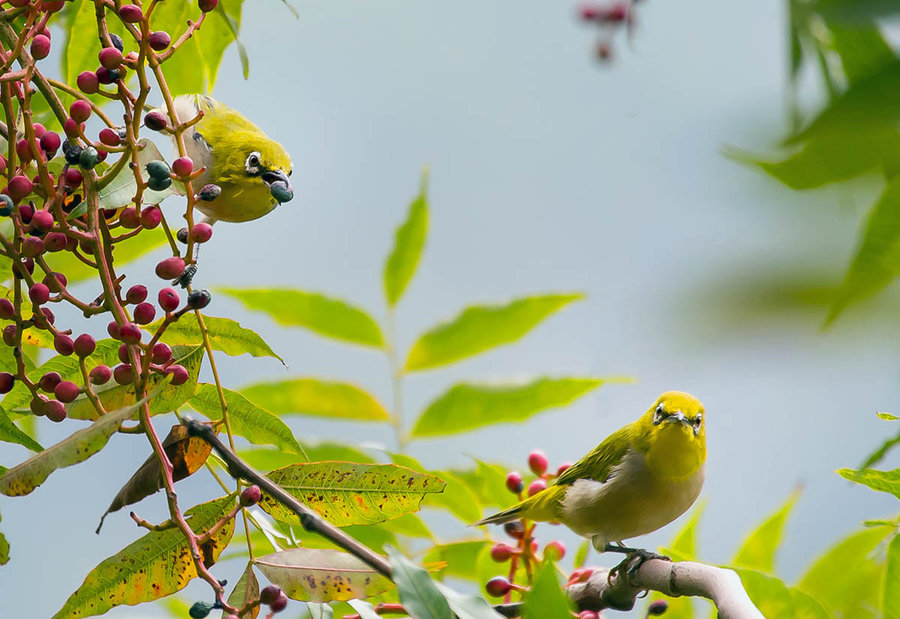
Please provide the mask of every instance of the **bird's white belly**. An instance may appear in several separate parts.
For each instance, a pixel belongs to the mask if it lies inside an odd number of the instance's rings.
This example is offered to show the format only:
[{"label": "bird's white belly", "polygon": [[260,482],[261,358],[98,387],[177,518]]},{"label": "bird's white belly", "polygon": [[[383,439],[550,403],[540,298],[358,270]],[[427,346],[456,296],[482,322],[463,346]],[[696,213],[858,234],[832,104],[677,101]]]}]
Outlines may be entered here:
[{"label": "bird's white belly", "polygon": [[703,466],[687,478],[677,479],[658,477],[647,467],[645,455],[635,451],[629,451],[619,464],[613,468],[609,478],[604,482],[587,479],[578,480],[569,487],[562,501],[562,522],[578,534],[587,537],[597,537],[595,545],[601,546],[608,542],[621,541],[649,533],[673,521],[690,507],[699,495],[705,476],[705,470]]}]

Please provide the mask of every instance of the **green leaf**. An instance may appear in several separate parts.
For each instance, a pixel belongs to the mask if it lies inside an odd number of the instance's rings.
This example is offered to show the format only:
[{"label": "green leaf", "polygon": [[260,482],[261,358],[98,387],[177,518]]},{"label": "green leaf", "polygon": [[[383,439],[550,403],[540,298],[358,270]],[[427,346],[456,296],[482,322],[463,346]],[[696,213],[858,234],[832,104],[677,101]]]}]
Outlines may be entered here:
[{"label": "green leaf", "polygon": [[[253,563],[249,562],[246,567],[240,578],[235,585],[231,593],[227,599],[228,604],[239,609],[243,607],[245,603],[259,599],[259,586],[257,578],[253,569]],[[250,619],[254,619],[259,615],[260,606],[255,606],[245,617],[250,617]]]},{"label": "green leaf", "polygon": [[567,405],[605,382],[597,378],[554,378],[542,377],[528,382],[516,384],[479,384],[463,383],[455,385],[428,405],[411,430],[412,437],[438,436],[458,433],[497,423],[522,421],[544,410]]},{"label": "green leaf", "polygon": [[446,482],[443,492],[426,495],[422,507],[444,508],[467,524],[482,518],[482,507],[477,495],[469,489],[467,483],[450,471],[427,471],[417,460],[405,454],[391,453],[391,458],[394,464],[407,467],[417,472],[435,474]]},{"label": "green leaf", "polygon": [[[164,230],[160,227],[153,230],[144,230],[139,234],[116,244],[113,248],[114,262],[117,267],[123,266],[161,246],[166,242]],[[97,270],[81,261],[71,252],[64,251],[44,254],[50,267],[56,272],[65,273],[68,279],[68,285],[70,289],[76,283],[90,280],[97,277]]]},{"label": "green leaf", "polygon": [[375,612],[374,606],[368,602],[356,599],[358,600],[348,600],[348,604],[353,608],[360,617],[360,619],[382,619],[381,615]]},{"label": "green leaf", "polygon": [[504,305],[472,306],[467,308],[452,320],[434,327],[419,337],[410,350],[405,365],[407,371],[425,370],[449,364],[499,346],[517,341],[550,315],[572,302],[583,299],[583,293],[570,294],[551,294],[521,298]]},{"label": "green leaf", "polygon": [[5,565],[9,560],[9,552],[10,546],[4,535],[0,532],[0,565]]},{"label": "green leaf", "polygon": [[33,451],[38,452],[43,450],[42,446],[30,436],[17,427],[10,419],[8,415],[4,409],[0,408],[0,441],[19,444]]},{"label": "green leaf", "polygon": [[900,420],[900,418],[892,414],[885,412],[880,412],[875,414],[881,419],[889,421],[893,421]]},{"label": "green leaf", "polygon": [[509,468],[503,465],[488,463],[475,459],[476,465],[475,469],[463,470],[455,469],[451,471],[455,476],[467,484],[468,488],[474,492],[484,507],[494,507],[505,508],[510,506],[515,502],[513,496],[506,488],[506,478]]},{"label": "green leaf", "polygon": [[484,548],[492,545],[491,540],[483,539],[469,540],[446,543],[436,545],[426,552],[422,559],[424,565],[435,569],[444,577],[451,576],[463,579],[477,581],[477,558]]},{"label": "green leaf", "polygon": [[569,619],[571,615],[571,603],[563,590],[557,574],[555,565],[549,561],[544,561],[537,570],[532,588],[525,598],[522,608],[522,619]]},{"label": "green leaf", "polygon": [[[878,448],[868,455],[860,466],[861,469],[868,469],[870,468],[882,460],[897,444],[900,444],[900,432],[894,436],[885,440]],[[885,414],[884,412],[879,415]]]},{"label": "green leaf", "polygon": [[[288,426],[275,415],[253,403],[239,393],[224,388],[224,393],[232,431],[256,445],[267,444],[272,445],[284,451],[299,454],[303,452]],[[222,418],[221,402],[215,385],[207,384],[199,384],[188,404],[211,420],[216,421]]]},{"label": "green leaf", "polygon": [[9,496],[22,496],[30,493],[45,481],[53,471],[82,462],[101,450],[123,422],[135,417],[140,407],[160,392],[160,388],[138,402],[115,411],[109,412],[86,428],[77,431],[62,441],[36,454],[21,464],[6,471],[0,479],[0,493]]},{"label": "green leaf", "polygon": [[314,293],[299,290],[279,289],[246,289],[222,288],[218,290],[242,302],[247,308],[266,312],[279,324],[289,326],[300,326],[324,336],[356,344],[380,348],[384,346],[384,340],[378,323],[362,309],[341,300]]},{"label": "green leaf", "polygon": [[[216,14],[222,18],[221,25],[216,30],[226,29],[230,36],[229,40],[219,34],[219,40],[225,42],[223,47],[221,42],[222,52],[233,39],[237,47],[242,70],[242,76],[246,81],[249,77],[249,55],[239,36],[241,17],[242,0],[228,0],[224,3],[220,3],[216,8]],[[219,52],[217,56],[211,56],[208,62],[208,71],[209,91],[212,91],[216,78],[218,67],[223,54]],[[199,40],[200,46],[203,48],[203,40]],[[201,53],[209,53],[205,49],[201,49]]]},{"label": "green leaf", "polygon": [[389,590],[392,586],[391,582],[368,565],[349,553],[330,549],[314,549],[299,548],[281,551],[258,558],[253,562],[269,580],[280,587],[288,597],[297,600],[308,600],[320,602],[349,600],[374,596]]},{"label": "green leaf", "polygon": [[389,421],[391,416],[375,398],[360,388],[348,383],[327,381],[311,378],[296,378],[291,380],[254,384],[240,390],[245,396],[276,414],[299,414],[364,421]]},{"label": "green leaf", "polygon": [[[88,574],[84,582],[55,615],[53,619],[66,619],[98,615],[122,604],[132,605],[161,598],[183,589],[197,574],[185,537],[179,529],[174,527],[159,531],[152,531],[101,563]],[[192,531],[201,535],[219,521],[235,504],[234,494],[192,507],[185,513]],[[234,530],[234,519],[231,519],[200,548],[206,567],[211,567],[230,540]]]},{"label": "green leaf", "polygon": [[[172,349],[176,362],[186,368],[189,374],[189,380],[182,385],[174,386],[168,384],[168,377],[157,373],[152,374],[148,382],[148,391],[165,381],[166,385],[150,403],[150,413],[153,415],[170,412],[183,405],[193,394],[204,352],[202,347],[186,350]],[[130,385],[122,385],[109,388],[96,394],[106,410],[130,406],[134,401],[134,387]],[[67,417],[74,419],[94,420],[99,418],[93,405],[84,395],[67,405]]]},{"label": "green leaf", "polygon": [[884,619],[900,619],[900,536],[895,535],[888,546],[887,555],[887,563],[884,582],[883,605]]},{"label": "green leaf", "polygon": [[900,499],[900,468],[889,471],[882,471],[870,469],[857,470],[845,468],[837,471],[839,475],[849,480],[866,486],[874,490],[893,494]]},{"label": "green leaf", "polygon": [[[108,182],[99,192],[99,208],[104,209],[116,209],[133,204],[134,198],[137,192],[137,183],[135,179],[135,175],[130,166],[124,166],[119,173]],[[149,174],[146,170],[146,165],[152,161],[164,161],[165,159],[153,142],[145,138],[141,138],[138,142],[139,149],[138,160],[142,179],[145,183],[149,178]],[[160,204],[166,197],[179,194],[178,186],[174,182],[169,188],[157,192],[146,187],[142,195],[142,204],[149,205]],[[178,3],[160,4],[160,7],[174,6]]]},{"label": "green leaf", "polygon": [[881,585],[885,567],[883,560],[879,560],[876,555],[877,549],[893,530],[894,526],[882,526],[857,531],[842,539],[816,559],[797,583],[798,587],[818,600],[837,616],[858,619],[874,619],[877,615],[875,610],[880,605]]},{"label": "green leaf", "polygon": [[398,590],[400,601],[409,615],[418,619],[454,619],[449,603],[430,576],[425,570],[413,564],[394,548],[390,547],[386,550],[391,562],[393,578]]},{"label": "green leaf", "polygon": [[[375,465],[340,462],[319,462],[292,465],[271,472],[265,476],[336,526],[379,523],[417,510],[424,494],[443,491],[445,483],[436,477],[394,465]],[[299,518],[273,498],[264,493],[259,506],[277,520],[300,525]]]},{"label": "green leaf", "polygon": [[318,443],[304,443],[300,446],[310,460],[306,460],[303,454],[298,455],[285,453],[276,450],[266,449],[253,449],[243,450],[239,452],[242,458],[256,470],[269,471],[302,462],[335,461],[342,461],[371,464],[377,462],[371,456],[356,447],[330,442],[320,442]]},{"label": "green leaf", "polygon": [[[284,363],[283,359],[255,332],[242,326],[235,320],[204,315],[203,320],[208,332],[212,348],[232,356],[237,356],[247,353],[254,357],[273,357]],[[171,345],[183,345],[196,346],[205,343],[195,313],[188,313],[172,324],[168,326],[161,339]],[[144,327],[149,333],[154,333],[162,323],[162,319]]]},{"label": "green leaf", "polygon": [[438,589],[447,601],[454,616],[458,619],[503,619],[503,616],[493,609],[488,601],[482,597],[477,595],[465,595],[458,592],[442,583],[438,582],[436,584]]},{"label": "green leaf", "polygon": [[771,619],[832,619],[831,615],[822,605],[811,596],[797,588],[788,586],[777,578],[754,570],[735,568],[750,599],[757,607],[764,617]]},{"label": "green leaf", "polygon": [[[63,53],[61,54],[62,72],[66,83],[74,85],[78,74],[87,70],[94,71],[97,67],[97,60],[101,47],[97,32],[96,6],[89,2],[81,2],[72,5],[66,25],[66,36]],[[119,19],[108,19],[106,23],[110,32],[121,36],[124,32],[124,26]],[[44,98],[36,96],[34,100]]]},{"label": "green leaf", "polygon": [[427,170],[423,173],[419,193],[409,206],[409,211],[405,222],[396,230],[394,246],[386,262],[384,269],[384,283],[385,295],[389,306],[393,307],[402,296],[415,273],[425,244],[428,224],[427,181]]},{"label": "green leaf", "polygon": [[786,522],[788,517],[800,495],[800,490],[796,489],[779,508],[748,535],[735,555],[733,562],[734,566],[772,574],[775,572],[775,554],[780,544]]},{"label": "green leaf", "polygon": [[690,561],[697,560],[698,556],[696,538],[699,521],[705,509],[705,504],[701,503],[695,507],[691,516],[684,526],[676,535],[668,546],[661,549],[662,553],[668,556],[674,561]]}]

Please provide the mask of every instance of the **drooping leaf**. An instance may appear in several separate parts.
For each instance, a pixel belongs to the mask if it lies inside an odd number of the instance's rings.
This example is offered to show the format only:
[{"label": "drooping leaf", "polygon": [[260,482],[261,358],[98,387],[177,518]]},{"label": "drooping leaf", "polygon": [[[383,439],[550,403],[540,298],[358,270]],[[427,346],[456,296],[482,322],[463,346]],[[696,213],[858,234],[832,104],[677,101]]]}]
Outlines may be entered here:
[{"label": "drooping leaf", "polygon": [[365,563],[349,553],[330,549],[317,549],[295,548],[274,553],[255,559],[254,564],[272,582],[280,586],[287,596],[296,600],[307,600],[320,602],[349,600],[356,598],[367,598],[384,592],[392,588],[392,583]]},{"label": "drooping leaf", "polygon": [[764,617],[772,619],[828,619],[832,617],[823,605],[814,598],[796,587],[790,587],[777,578],[754,570],[735,568],[740,577],[748,596]]},{"label": "drooping leaf", "polygon": [[[199,437],[190,435],[186,426],[178,424],[172,427],[162,443],[165,452],[173,467],[172,478],[176,482],[188,477],[198,470],[206,461],[211,451],[211,445]],[[157,457],[152,453],[119,491],[101,518],[97,531],[99,533],[106,515],[139,501],[163,488],[163,479]]]},{"label": "drooping leaf", "polygon": [[38,452],[42,451],[43,447],[29,435],[17,427],[10,419],[6,411],[0,408],[0,441],[19,444],[33,451]]},{"label": "drooping leaf", "polygon": [[427,233],[428,224],[427,171],[423,173],[419,194],[410,204],[407,217],[403,224],[396,230],[394,246],[384,266],[384,285],[385,295],[389,306],[394,306],[402,296],[414,275],[423,251]]},{"label": "drooping leaf", "polygon": [[425,370],[449,364],[499,346],[515,342],[535,327],[546,318],[570,303],[584,298],[583,293],[539,295],[517,299],[503,305],[471,306],[449,321],[436,326],[420,336],[410,349],[405,366],[406,371]]},{"label": "drooping leaf", "polygon": [[[176,409],[185,403],[193,394],[204,352],[202,346],[187,350],[173,348],[173,354],[177,363],[185,367],[189,375],[189,381],[177,386],[167,385],[150,401],[149,406],[151,415],[166,413]],[[130,385],[119,385],[99,392],[98,397],[106,410],[127,406],[134,402],[134,387]],[[66,406],[68,418],[92,420],[97,419],[97,413],[92,404],[84,395]],[[168,383],[168,377],[154,372],[148,381],[148,390],[151,390],[163,382]]]},{"label": "drooping leaf", "polygon": [[[340,462],[319,462],[306,464],[296,464],[270,472],[265,476],[336,526],[377,523],[417,511],[424,494],[442,491],[445,484],[439,478],[394,465],[377,465]],[[281,522],[300,524],[299,517],[264,492],[259,506]]]},{"label": "drooping leaf", "polygon": [[8,562],[10,557],[9,554],[10,546],[4,535],[0,531],[0,565],[4,565]]},{"label": "drooping leaf", "polygon": [[891,493],[900,498],[900,468],[889,471],[882,471],[870,469],[856,470],[844,468],[836,471],[843,477],[849,480],[866,486],[874,490],[878,491]]},{"label": "drooping leaf", "polygon": [[525,597],[522,609],[522,619],[568,619],[571,615],[571,603],[562,588],[555,565],[549,561],[545,561],[538,567],[533,585],[530,592]]},{"label": "drooping leaf", "polygon": [[[223,388],[232,432],[257,445],[269,444],[289,453],[300,454],[302,450],[288,426],[274,414],[258,406],[239,393]],[[222,418],[221,402],[215,385],[202,383],[198,385],[188,404],[211,420],[216,421]]]},{"label": "drooping leaf", "polygon": [[[117,209],[132,204],[137,192],[137,185],[134,172],[129,166],[123,166],[122,170],[103,187],[99,190],[99,208],[104,209]],[[152,161],[164,161],[165,159],[153,142],[145,138],[141,138],[138,142],[138,162],[140,167],[141,177],[145,183],[149,178],[149,174],[146,170],[146,165]],[[142,204],[149,205],[158,204],[167,197],[179,193],[178,185],[174,182],[168,188],[157,192],[146,187],[142,195]],[[171,3],[172,7],[176,3]]]},{"label": "drooping leaf", "polygon": [[799,489],[794,491],[780,507],[747,536],[738,550],[733,560],[733,566],[745,568],[771,574],[775,574],[775,554],[780,544],[786,522],[800,494]]},{"label": "drooping leaf", "polygon": [[355,600],[348,600],[348,604],[353,608],[360,617],[360,619],[382,619],[380,615],[376,613],[373,605],[363,600],[353,599]]},{"label": "drooping leaf", "polygon": [[474,470],[452,469],[452,473],[466,484],[469,489],[475,493],[484,507],[492,507],[505,508],[511,506],[514,502],[514,498],[506,488],[506,478],[509,467],[497,464],[484,462],[476,459],[476,465]]},{"label": "drooping leaf", "polygon": [[300,414],[363,421],[390,421],[390,414],[374,397],[362,389],[349,383],[322,380],[313,378],[295,378],[289,380],[254,384],[240,390],[242,394],[259,405],[277,414]]},{"label": "drooping leaf", "polygon": [[[242,326],[236,321],[229,318],[221,318],[204,315],[203,320],[209,335],[211,347],[215,350],[223,352],[231,356],[237,356],[247,353],[254,357],[273,357],[284,363],[283,359],[255,332]],[[188,313],[174,323],[169,325],[163,335],[161,341],[174,345],[200,346],[204,341],[195,313]],[[145,327],[150,333],[155,333],[162,321],[161,319]]]},{"label": "drooping leaf", "polygon": [[[235,585],[231,593],[227,599],[229,605],[239,609],[243,607],[245,603],[259,599],[259,586],[257,578],[253,569],[253,563],[249,562],[246,567],[240,578]],[[256,605],[244,617],[249,617],[255,619],[259,615],[260,606]]]},{"label": "drooping leaf", "polygon": [[384,345],[383,336],[377,322],[362,309],[343,301],[320,294],[290,289],[247,289],[221,288],[220,291],[238,300],[248,308],[267,312],[278,324],[303,327],[324,336],[352,343],[379,348]]},{"label": "drooping leaf", "polygon": [[485,547],[492,545],[491,541],[483,538],[476,540],[459,541],[435,545],[422,557],[423,564],[430,569],[434,568],[443,576],[451,576],[468,580],[477,580],[477,560],[479,555]]},{"label": "drooping leaf", "polygon": [[413,564],[394,548],[388,548],[387,552],[391,563],[393,579],[397,587],[400,601],[408,614],[419,619],[453,619],[453,613],[447,600],[443,595],[427,571]]},{"label": "drooping leaf", "polygon": [[36,454],[21,464],[6,471],[0,478],[0,493],[9,496],[20,496],[27,495],[44,482],[53,471],[79,463],[87,459],[105,447],[109,439],[118,429],[121,423],[135,417],[140,407],[158,392],[154,391],[145,398],[136,403],[108,413],[87,427],[77,431],[62,441]]},{"label": "drooping leaf", "polygon": [[[76,3],[69,12],[69,17],[65,26],[66,34],[63,51],[61,56],[62,72],[66,83],[75,84],[77,75],[83,71],[89,70],[94,71],[97,67],[97,58],[101,48],[100,42],[97,36],[97,27],[96,8],[92,3]],[[109,19],[106,24],[110,32],[121,36],[124,32],[124,26],[120,20],[114,19]],[[32,101],[35,101],[43,97],[35,97]],[[86,34],[91,32],[95,34],[91,36]]]},{"label": "drooping leaf", "polygon": [[254,449],[240,450],[239,455],[252,467],[261,471],[268,471],[294,464],[304,462],[333,461],[344,461],[371,464],[375,464],[375,459],[361,450],[352,446],[329,442],[305,443],[301,446],[309,460],[302,455],[286,453],[270,449]]},{"label": "drooping leaf", "polygon": [[479,384],[463,383],[455,385],[428,405],[415,424],[411,432],[414,437],[438,436],[458,433],[497,423],[522,421],[544,410],[567,405],[605,382],[598,378],[554,378],[542,377],[528,382],[515,384]]},{"label": "drooping leaf", "polygon": [[[213,26],[217,38],[210,37],[208,46],[204,46],[205,39],[197,40],[203,55],[209,54],[207,47],[219,46],[223,51],[232,40],[236,44],[242,71],[242,76],[246,81],[249,77],[249,56],[240,38],[241,11],[243,0],[228,0],[216,6],[216,13],[222,20]],[[214,48],[207,64],[208,88],[210,92],[215,84],[217,71],[223,54]]]},{"label": "drooping leaf", "polygon": [[486,599],[477,595],[466,595],[459,592],[440,582],[434,583],[447,601],[454,616],[458,619],[503,619],[503,615],[494,610]]},{"label": "drooping leaf", "polygon": [[900,619],[900,536],[895,535],[888,546],[887,553],[887,562],[884,581],[882,610],[884,614],[884,619]]},{"label": "drooping leaf", "polygon": [[[103,561],[88,574],[84,582],[55,615],[53,619],[65,619],[98,615],[122,604],[132,605],[158,599],[183,589],[197,574],[184,535],[177,527],[159,531],[151,531],[116,554]],[[188,524],[195,533],[202,534],[219,521],[234,506],[235,498],[232,494],[197,506],[187,510]],[[205,567],[211,567],[230,540],[234,530],[233,518],[219,529],[200,549]]]}]

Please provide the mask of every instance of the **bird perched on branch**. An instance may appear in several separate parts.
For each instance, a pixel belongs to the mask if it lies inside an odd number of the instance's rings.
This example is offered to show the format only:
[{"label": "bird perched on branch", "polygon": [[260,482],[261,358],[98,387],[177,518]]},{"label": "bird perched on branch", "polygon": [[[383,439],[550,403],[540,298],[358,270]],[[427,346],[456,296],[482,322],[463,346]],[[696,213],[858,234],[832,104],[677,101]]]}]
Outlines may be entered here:
[{"label": "bird perched on branch", "polygon": [[600,552],[609,551],[653,555],[621,545],[624,540],[650,533],[673,521],[690,507],[699,495],[705,476],[706,443],[703,406],[697,398],[684,392],[670,391],[665,393],[637,420],[613,433],[587,455],[561,473],[554,484],[510,508],[478,521],[475,525],[500,524],[520,519],[563,523],[577,534],[591,539],[593,547]]}]

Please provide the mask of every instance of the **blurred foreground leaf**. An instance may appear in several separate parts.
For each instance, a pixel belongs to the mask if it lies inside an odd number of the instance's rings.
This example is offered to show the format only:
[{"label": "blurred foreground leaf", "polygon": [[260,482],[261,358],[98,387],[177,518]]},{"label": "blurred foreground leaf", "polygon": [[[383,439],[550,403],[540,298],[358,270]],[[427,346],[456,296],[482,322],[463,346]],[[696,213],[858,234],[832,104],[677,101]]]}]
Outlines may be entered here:
[{"label": "blurred foreground leaf", "polygon": [[242,388],[241,392],[248,398],[259,405],[277,414],[299,414],[364,421],[388,421],[391,414],[371,395],[353,384],[309,378],[297,378],[288,380],[255,384]]},{"label": "blurred foreground leaf", "polygon": [[522,619],[569,619],[571,615],[571,603],[562,588],[555,565],[551,562],[545,561],[538,567],[534,582],[530,592],[526,595],[522,609]]},{"label": "blurred foreground leaf", "polygon": [[745,568],[771,574],[775,573],[775,554],[780,544],[786,522],[800,494],[800,490],[795,490],[777,510],[748,535],[738,550],[731,564],[736,567]]},{"label": "blurred foreground leaf", "polygon": [[408,614],[419,619],[455,619],[448,602],[430,576],[427,571],[413,564],[394,548],[388,548],[388,555],[390,559],[394,581],[397,587],[400,600]]},{"label": "blurred foreground leaf", "polygon": [[385,295],[389,306],[394,306],[402,296],[416,271],[425,243],[428,225],[427,182],[427,172],[423,172],[420,192],[410,205],[406,221],[396,230],[394,246],[384,266],[384,283]]}]

